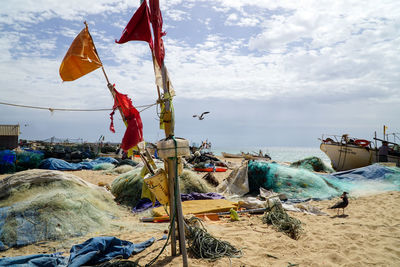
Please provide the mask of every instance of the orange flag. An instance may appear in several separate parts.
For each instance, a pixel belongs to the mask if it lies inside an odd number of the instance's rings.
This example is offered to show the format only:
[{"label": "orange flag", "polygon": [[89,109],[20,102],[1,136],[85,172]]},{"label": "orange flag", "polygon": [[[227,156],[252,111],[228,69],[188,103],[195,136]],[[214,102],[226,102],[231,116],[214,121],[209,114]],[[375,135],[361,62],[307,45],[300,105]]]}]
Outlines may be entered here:
[{"label": "orange flag", "polygon": [[62,62],[59,71],[62,81],[72,81],[77,79],[89,73],[102,66],[101,60],[99,58],[97,52],[90,34],[87,25],[78,35],[73,41]]}]

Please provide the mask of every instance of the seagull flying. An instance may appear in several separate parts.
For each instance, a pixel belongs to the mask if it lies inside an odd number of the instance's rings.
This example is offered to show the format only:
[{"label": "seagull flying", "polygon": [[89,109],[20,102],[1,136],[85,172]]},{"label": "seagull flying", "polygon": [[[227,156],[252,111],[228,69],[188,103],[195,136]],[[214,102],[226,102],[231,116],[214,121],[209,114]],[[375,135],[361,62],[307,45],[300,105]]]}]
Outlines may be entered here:
[{"label": "seagull flying", "polygon": [[197,117],[200,119],[198,120],[203,120],[204,119],[204,115],[209,113],[211,113],[207,111],[205,112],[204,112],[200,115],[193,115],[194,118]]},{"label": "seagull flying", "polygon": [[329,208],[330,209],[337,209],[339,215],[339,211],[342,207],[343,211],[343,216],[344,214],[344,210],[348,205],[349,201],[348,203],[347,193],[348,194],[347,192],[343,192],[342,197],[341,195],[342,201],[337,202],[336,204]]}]

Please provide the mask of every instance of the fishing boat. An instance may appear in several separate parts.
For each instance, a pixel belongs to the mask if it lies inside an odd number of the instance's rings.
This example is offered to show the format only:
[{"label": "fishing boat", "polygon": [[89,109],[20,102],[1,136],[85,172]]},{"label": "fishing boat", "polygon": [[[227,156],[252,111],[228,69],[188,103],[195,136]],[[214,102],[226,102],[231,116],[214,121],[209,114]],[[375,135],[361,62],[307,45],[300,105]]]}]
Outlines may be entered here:
[{"label": "fishing boat", "polygon": [[234,154],[223,152],[221,152],[222,156],[225,158],[243,158],[242,154]]},{"label": "fishing boat", "polygon": [[336,171],[343,171],[363,167],[380,162],[379,155],[378,142],[384,142],[388,143],[389,147],[388,151],[387,162],[381,163],[390,166],[400,166],[400,156],[399,143],[391,142],[386,139],[373,138],[374,142],[369,140],[350,137],[347,133],[341,136],[334,135],[322,136],[320,147],[321,150],[330,158],[332,166]]},{"label": "fishing boat", "polygon": [[260,151],[257,155],[257,153],[246,153],[242,152],[242,157],[247,160],[271,160],[271,158],[270,156],[266,154],[264,155],[260,149]]}]

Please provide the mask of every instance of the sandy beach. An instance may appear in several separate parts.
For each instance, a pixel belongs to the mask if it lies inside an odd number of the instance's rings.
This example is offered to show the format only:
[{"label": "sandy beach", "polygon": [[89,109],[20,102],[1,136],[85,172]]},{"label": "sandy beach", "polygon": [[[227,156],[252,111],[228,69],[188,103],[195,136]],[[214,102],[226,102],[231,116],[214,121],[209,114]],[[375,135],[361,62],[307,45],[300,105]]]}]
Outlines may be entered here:
[{"label": "sandy beach", "polygon": [[[349,205],[345,212],[346,216],[336,216],[336,211],[327,209],[339,199],[309,202],[328,214],[328,216],[319,216],[295,212],[289,212],[290,216],[297,218],[302,222],[303,232],[299,240],[294,240],[282,233],[275,231],[272,227],[262,223],[261,219],[262,215],[254,215],[244,214],[240,216],[240,221],[231,222],[229,217],[223,218],[219,221],[206,221],[205,225],[209,232],[216,237],[229,242],[236,247],[241,249],[243,253],[242,258],[223,258],[213,262],[189,257],[189,266],[400,266],[400,213],[397,208],[400,201],[400,192],[388,192],[380,194],[356,197],[349,195]],[[136,243],[144,241],[151,237],[158,239],[162,237],[168,228],[168,223],[141,223],[138,218],[143,215],[134,215],[126,208],[125,214],[118,220],[125,225],[117,230],[92,233],[85,236],[58,242],[44,242],[19,248],[13,248],[0,253],[0,257],[27,255],[60,251],[67,255],[71,246],[96,236],[110,235]],[[69,172],[93,184],[110,184],[117,175],[108,175],[98,171],[85,170]],[[144,265],[156,256],[166,241],[162,240],[154,243],[151,247],[129,259],[133,261],[139,260],[139,264]],[[180,266],[182,262],[181,256],[171,257],[169,244],[153,266]],[[224,179],[229,172],[222,174],[218,174],[218,181]],[[0,179],[8,176],[3,174]]]}]

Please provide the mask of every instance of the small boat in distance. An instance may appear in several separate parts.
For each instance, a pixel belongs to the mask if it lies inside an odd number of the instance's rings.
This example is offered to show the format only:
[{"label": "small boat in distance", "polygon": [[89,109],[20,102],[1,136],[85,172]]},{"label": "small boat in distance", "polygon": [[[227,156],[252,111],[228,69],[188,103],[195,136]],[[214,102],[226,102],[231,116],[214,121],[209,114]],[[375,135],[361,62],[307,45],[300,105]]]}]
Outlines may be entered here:
[{"label": "small boat in distance", "polygon": [[222,156],[225,158],[243,158],[242,154],[234,154],[223,152],[221,152]]},{"label": "small boat in distance", "polygon": [[390,166],[400,166],[400,151],[399,144],[374,137],[375,142],[368,140],[349,137],[348,133],[341,136],[330,135],[325,138],[322,136],[320,148],[330,159],[333,167],[336,171],[343,171],[363,167],[380,162],[379,158],[377,141],[388,143],[389,147],[388,151],[387,162],[381,163]]}]

